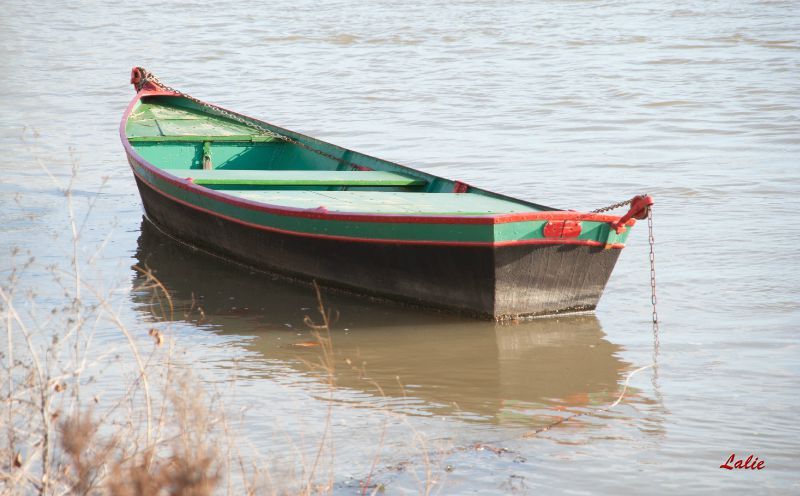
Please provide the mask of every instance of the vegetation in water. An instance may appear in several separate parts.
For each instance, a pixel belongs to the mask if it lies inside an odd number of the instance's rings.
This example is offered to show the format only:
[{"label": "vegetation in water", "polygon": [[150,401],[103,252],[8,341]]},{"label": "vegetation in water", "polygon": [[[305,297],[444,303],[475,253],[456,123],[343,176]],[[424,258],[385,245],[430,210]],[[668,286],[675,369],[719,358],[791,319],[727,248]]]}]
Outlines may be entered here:
[{"label": "vegetation in water", "polygon": [[[171,331],[175,309],[168,290],[147,267],[138,267],[137,286],[126,288],[104,288],[92,274],[105,242],[93,247],[83,246],[82,235],[106,180],[86,204],[77,205],[73,187],[79,169],[74,159],[68,183],[60,183],[34,151],[30,154],[64,194],[71,255],[66,265],[43,265],[24,249],[14,249],[0,269],[0,310],[5,344],[0,347],[0,495],[44,494],[51,495],[73,494],[123,496],[139,495],[284,494],[326,494],[334,491],[334,449],[332,431],[336,363],[330,331],[335,315],[324,306],[320,292],[316,286],[319,318],[305,318],[315,340],[296,344],[298,348],[309,348],[319,359],[306,361],[311,371],[323,374],[329,393],[325,425],[311,457],[302,461],[299,470],[286,470],[287,458],[269,459],[250,446],[240,432],[240,420],[226,413],[225,395],[191,371],[191,365],[182,361],[182,345]],[[119,296],[133,292],[150,295],[154,322],[145,334],[139,321],[134,329],[119,311]],[[381,432],[377,453],[371,460],[371,470],[358,485],[364,495],[382,492],[384,485],[373,480],[385,438]],[[433,486],[430,465],[426,457],[421,492],[428,493]],[[57,288],[57,297],[40,294],[41,284]],[[115,337],[109,346],[96,341],[110,334]],[[109,383],[107,377],[123,378],[117,383]],[[189,309],[203,317],[201,307]]]}]

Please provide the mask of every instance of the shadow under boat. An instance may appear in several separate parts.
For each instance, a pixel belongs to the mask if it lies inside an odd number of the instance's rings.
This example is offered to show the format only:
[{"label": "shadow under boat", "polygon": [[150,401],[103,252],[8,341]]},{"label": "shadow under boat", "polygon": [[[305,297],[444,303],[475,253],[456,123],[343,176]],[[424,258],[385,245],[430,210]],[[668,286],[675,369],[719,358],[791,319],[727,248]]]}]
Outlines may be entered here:
[{"label": "shadow under boat", "polygon": [[[453,415],[467,420],[530,424],[546,412],[601,407],[614,400],[629,364],[618,357],[623,348],[608,341],[595,315],[546,318],[507,325],[477,321],[385,304],[371,304],[361,298],[322,289],[325,305],[340,315],[332,330],[333,348],[336,359],[336,386],[369,395],[372,404],[383,401],[398,410],[426,415]],[[154,319],[180,319],[219,334],[249,336],[241,345],[263,357],[262,363],[280,363],[299,375],[324,378],[310,369],[308,362],[316,362],[320,351],[304,321],[305,315],[318,320],[316,295],[311,287],[236,265],[176,242],[144,219],[137,251],[138,267],[151,271],[170,293],[175,309],[171,317],[165,314],[164,302],[140,270],[135,271],[133,302]],[[240,366],[251,377],[273,377],[274,367],[259,367],[258,360]]]}]

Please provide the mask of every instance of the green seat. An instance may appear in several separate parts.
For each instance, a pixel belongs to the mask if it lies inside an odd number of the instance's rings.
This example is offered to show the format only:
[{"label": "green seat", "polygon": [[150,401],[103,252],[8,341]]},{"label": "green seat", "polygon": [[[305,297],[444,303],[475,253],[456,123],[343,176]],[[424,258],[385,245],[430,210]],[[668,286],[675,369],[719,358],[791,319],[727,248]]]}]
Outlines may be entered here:
[{"label": "green seat", "polygon": [[231,134],[229,135],[178,135],[156,136],[130,136],[128,138],[131,143],[162,143],[185,142],[189,143],[222,142],[268,143],[277,140],[271,136],[263,135],[249,135]]},{"label": "green seat", "polygon": [[424,186],[428,181],[397,173],[378,171],[325,171],[293,170],[239,170],[217,169],[208,170],[193,169],[169,171],[179,177],[190,179],[196,184],[206,186],[234,186],[238,185],[247,186],[376,186],[397,187]]}]

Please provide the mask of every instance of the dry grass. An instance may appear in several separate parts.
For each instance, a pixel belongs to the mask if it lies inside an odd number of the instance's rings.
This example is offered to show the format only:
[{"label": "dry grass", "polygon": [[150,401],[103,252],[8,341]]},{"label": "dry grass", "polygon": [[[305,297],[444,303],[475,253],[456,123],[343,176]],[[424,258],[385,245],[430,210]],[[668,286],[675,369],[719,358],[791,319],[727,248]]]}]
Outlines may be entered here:
[{"label": "dry grass", "polygon": [[[268,467],[280,466],[283,460],[265,460],[238,435],[239,419],[228,418],[222,397],[177,359],[180,349],[169,328],[175,312],[169,292],[147,267],[139,267],[141,286],[132,288],[104,288],[89,275],[109,238],[90,248],[82,245],[82,234],[106,180],[83,212],[77,211],[72,192],[79,169],[73,159],[71,177],[62,184],[32,152],[39,165],[65,195],[69,254],[65,266],[39,264],[30,253],[16,249],[0,269],[0,317],[5,334],[0,354],[0,495],[128,495],[295,494],[331,494],[336,480],[333,427],[337,366],[354,367],[349,359],[335,356],[331,328],[337,316],[325,307],[319,288],[315,286],[319,318],[305,318],[318,345],[319,358],[308,366],[323,375],[328,393],[324,424],[320,436],[312,441],[313,450],[299,449],[302,470],[288,478],[274,478]],[[364,457],[370,468],[359,489],[362,494],[375,494],[384,490],[381,482],[375,482],[389,419],[403,416],[376,407],[375,415],[384,415],[383,428],[376,435],[376,448]],[[119,296],[133,291],[150,295],[154,325],[131,321],[119,313]],[[441,471],[430,458],[424,437],[411,428],[411,445],[419,447],[423,469],[418,492],[429,495]],[[96,340],[114,335],[115,349],[107,349]],[[38,293],[44,276],[49,276],[47,298]],[[380,391],[380,386],[363,377]]]},{"label": "dry grass", "polygon": [[[104,494],[115,495],[144,494],[211,495],[221,479],[216,439],[219,415],[194,378],[187,374],[177,375],[171,366],[171,351],[162,349],[165,339],[159,330],[152,333],[152,349],[145,357],[140,339],[135,339],[117,316],[108,317],[105,302],[85,306],[80,302],[69,304],[63,312],[56,311],[44,318],[34,315],[23,316],[19,310],[13,285],[4,284],[0,289],[6,344],[3,356],[3,382],[0,457],[0,478],[3,494]],[[108,401],[83,393],[94,382],[83,374],[89,370],[101,373],[109,367],[124,367],[127,359],[120,356],[89,357],[94,326],[105,322],[119,325],[122,333],[128,336],[131,353],[138,365],[119,395],[109,395]],[[154,384],[161,400],[159,412],[154,416],[152,410]]]},{"label": "dry grass", "polygon": [[[106,180],[80,216],[76,211],[72,190],[79,170],[73,159],[71,175],[66,183],[59,182],[34,152],[35,160],[65,196],[70,255],[65,265],[39,265],[31,254],[15,249],[0,268],[0,316],[5,335],[0,350],[0,495],[32,494],[183,495],[209,495],[218,491],[225,476],[221,468],[234,466],[235,450],[222,450],[232,441],[222,407],[206,394],[202,383],[195,377],[174,367],[174,344],[165,325],[151,330],[149,337],[129,328],[114,306],[116,289],[104,290],[82,276],[95,268],[93,264],[107,239],[90,251],[81,244],[81,236]],[[171,301],[164,287],[154,277],[146,277],[146,289],[157,295],[165,318],[171,310]],[[106,333],[117,332],[127,349],[107,351],[94,342],[98,329]],[[113,369],[113,376],[123,380],[110,391],[101,383],[105,372]],[[49,275],[47,297],[40,296],[43,277]],[[248,480],[239,480],[238,486],[249,491]]]},{"label": "dry grass", "polygon": [[[32,494],[51,495],[69,494],[123,496],[143,495],[280,494],[331,494],[335,481],[332,419],[334,415],[337,365],[330,328],[334,317],[324,306],[317,287],[321,322],[306,318],[319,349],[319,361],[309,363],[310,369],[324,374],[329,393],[324,425],[312,457],[304,462],[302,472],[293,480],[274,481],[267,467],[276,462],[242,455],[239,438],[222,406],[206,393],[207,386],[173,361],[175,343],[165,326],[152,327],[146,336],[135,336],[118,315],[108,315],[112,306],[105,300],[87,306],[69,305],[64,312],[52,314],[48,320],[26,319],[18,311],[14,285],[2,284],[0,291],[8,348],[2,355],[4,371],[0,455],[0,495]],[[133,368],[119,395],[110,395],[106,400],[86,394],[87,389],[96,389],[91,379],[85,377],[86,371],[128,366],[133,363]],[[129,347],[128,353],[103,355],[89,360],[93,327],[103,323],[114,326]],[[172,312],[166,292],[152,274],[146,271],[146,290],[155,296],[152,305]],[[362,494],[374,494],[384,486],[370,482],[383,446],[385,431],[382,430],[370,472],[362,486]],[[39,323],[34,329],[28,321]]]},{"label": "dry grass", "polygon": [[[174,362],[175,345],[165,322],[150,329],[147,335],[136,335],[113,310],[112,301],[81,281],[85,295],[98,296],[90,304],[70,294],[71,303],[41,319],[38,315],[22,315],[19,308],[36,308],[34,294],[18,293],[19,271],[12,270],[12,278],[0,285],[0,296],[7,348],[2,354],[3,372],[2,419],[0,423],[0,494],[66,494],[124,496],[142,495],[281,494],[330,494],[334,486],[334,445],[331,431],[334,403],[336,362],[330,328],[334,316],[325,309],[317,288],[321,323],[306,319],[319,346],[319,360],[309,367],[324,374],[329,392],[324,428],[312,458],[305,463],[298,480],[274,482],[264,460],[242,455],[238,437],[222,406],[206,393],[206,385]],[[116,329],[128,348],[127,353],[94,356],[92,342],[96,328],[104,326]],[[109,368],[129,367],[128,382],[117,386],[121,393],[102,398],[97,389],[87,370],[101,374]],[[141,269],[146,278],[142,290],[154,295],[152,305],[168,314],[174,311],[164,286],[146,269]],[[379,460],[380,448],[372,466]]]}]

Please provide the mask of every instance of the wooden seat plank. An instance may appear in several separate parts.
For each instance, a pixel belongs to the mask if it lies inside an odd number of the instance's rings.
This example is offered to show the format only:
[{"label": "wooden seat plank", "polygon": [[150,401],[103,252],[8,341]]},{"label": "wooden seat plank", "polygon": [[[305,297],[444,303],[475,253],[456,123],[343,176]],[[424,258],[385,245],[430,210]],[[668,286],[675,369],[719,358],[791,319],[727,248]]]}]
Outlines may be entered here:
[{"label": "wooden seat plank", "polygon": [[132,136],[128,138],[131,143],[150,143],[179,142],[197,143],[212,142],[234,142],[263,143],[275,141],[280,141],[271,136],[263,135],[248,135],[231,134],[227,135],[178,135],[156,136]]},{"label": "wooden seat plank", "polygon": [[208,186],[220,185],[269,186],[394,186],[405,187],[426,185],[427,181],[398,173],[379,171],[325,171],[271,170],[267,171],[259,170],[238,170],[216,169],[210,170],[190,169],[182,171],[172,170],[173,174],[192,180],[196,184]]}]

